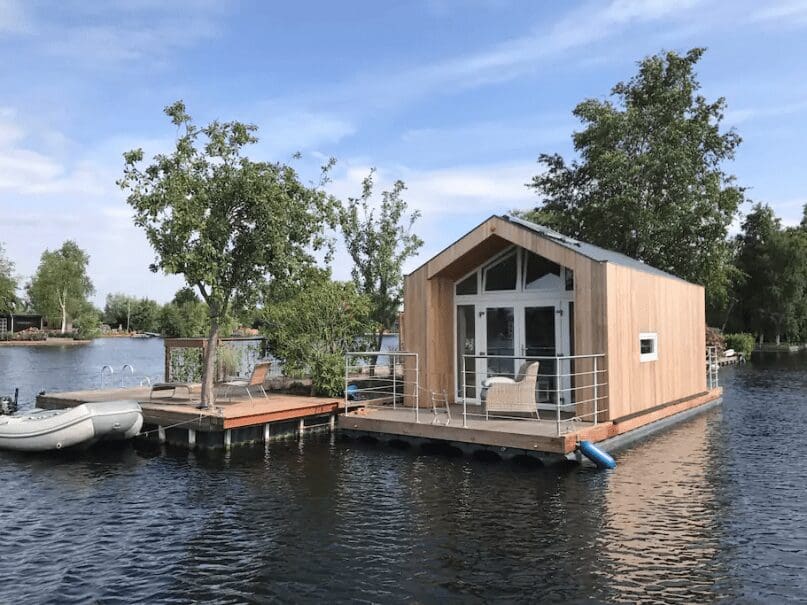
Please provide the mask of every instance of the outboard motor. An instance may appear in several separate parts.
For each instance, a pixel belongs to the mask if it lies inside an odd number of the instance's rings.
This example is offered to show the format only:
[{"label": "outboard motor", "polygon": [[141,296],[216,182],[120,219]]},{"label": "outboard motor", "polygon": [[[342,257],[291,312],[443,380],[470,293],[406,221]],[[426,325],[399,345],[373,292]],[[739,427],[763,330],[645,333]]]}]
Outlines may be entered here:
[{"label": "outboard motor", "polygon": [[18,410],[18,393],[19,389],[15,389],[14,399],[8,396],[0,396],[0,415],[10,415],[16,413]]}]

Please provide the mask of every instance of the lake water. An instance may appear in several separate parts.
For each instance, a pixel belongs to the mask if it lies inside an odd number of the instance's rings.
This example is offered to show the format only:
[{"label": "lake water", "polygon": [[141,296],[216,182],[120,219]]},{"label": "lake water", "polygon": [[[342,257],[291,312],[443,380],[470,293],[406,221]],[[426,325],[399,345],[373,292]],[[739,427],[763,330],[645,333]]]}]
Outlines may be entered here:
[{"label": "lake water", "polygon": [[[716,601],[778,603],[807,601],[807,505],[803,451],[807,417],[807,356],[756,358],[753,364],[720,371],[726,391],[724,405],[618,454],[616,471],[600,472],[586,468],[544,469],[403,451],[322,436],[223,453],[197,453],[132,445],[39,457],[0,452],[0,603],[129,603],[357,601],[366,602],[617,602],[700,603]],[[139,375],[159,375],[162,365],[160,341],[108,341],[66,350],[0,348],[0,393],[19,386],[27,401],[39,390],[97,385],[100,365],[131,363]]]}]

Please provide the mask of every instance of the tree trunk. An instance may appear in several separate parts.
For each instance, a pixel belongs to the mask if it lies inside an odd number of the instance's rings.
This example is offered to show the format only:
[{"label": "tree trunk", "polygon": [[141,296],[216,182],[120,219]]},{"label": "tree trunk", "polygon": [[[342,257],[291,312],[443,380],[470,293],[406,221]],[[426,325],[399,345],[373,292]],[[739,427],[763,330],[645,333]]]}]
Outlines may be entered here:
[{"label": "tree trunk", "polygon": [[66,330],[66,307],[65,305],[61,305],[61,312],[62,310],[61,317],[61,334],[65,334]]},{"label": "tree trunk", "polygon": [[213,408],[215,401],[214,385],[215,373],[215,362],[219,333],[219,326],[218,317],[211,317],[210,331],[204,356],[202,375],[201,404],[209,408]]}]

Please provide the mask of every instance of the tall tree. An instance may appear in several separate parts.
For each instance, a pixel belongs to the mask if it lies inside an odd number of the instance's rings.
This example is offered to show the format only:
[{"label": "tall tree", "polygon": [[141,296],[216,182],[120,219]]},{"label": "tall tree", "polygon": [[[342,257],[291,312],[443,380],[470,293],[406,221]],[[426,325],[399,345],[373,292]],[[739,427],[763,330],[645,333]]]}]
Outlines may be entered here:
[{"label": "tall tree", "polygon": [[705,50],[697,47],[682,56],[674,52],[647,57],[639,63],[638,73],[628,81],[617,84],[612,90],[612,100],[588,99],[577,105],[572,113],[583,122],[583,129],[572,136],[578,158],[568,163],[558,154],[541,154],[538,160],[543,170],[529,184],[542,198],[539,206],[525,215],[565,234],[618,251],[706,287],[707,297],[714,305],[725,301],[731,271],[728,229],[744,199],[744,191],[722,167],[733,155],[742,139],[732,130],[721,130],[726,101],[722,97],[710,103],[701,93],[694,69]]},{"label": "tall tree", "polygon": [[94,287],[87,273],[89,257],[74,241],[67,239],[59,249],[53,251],[47,250],[43,253],[36,272],[27,288],[32,306],[40,313],[48,317],[50,321],[59,322],[61,326],[60,332],[65,334],[68,320],[77,317],[88,305],[88,297],[94,293]]},{"label": "tall tree", "polygon": [[396,181],[391,190],[382,192],[379,204],[373,204],[374,171],[364,179],[361,196],[357,198],[349,198],[340,211],[340,223],[346,248],[353,261],[352,277],[360,292],[369,298],[371,306],[371,317],[375,324],[375,348],[380,351],[384,334],[390,331],[397,320],[402,303],[403,289],[403,263],[415,254],[424,243],[411,229],[420,215],[417,211],[407,214],[407,202],[401,197],[406,186],[401,180]]},{"label": "tall tree", "polygon": [[222,319],[232,310],[255,296],[266,279],[283,279],[314,262],[312,252],[326,245],[323,228],[332,211],[332,200],[319,188],[303,184],[294,169],[284,163],[254,162],[244,155],[245,147],[256,142],[256,126],[237,122],[212,122],[204,128],[195,125],[180,100],[164,109],[179,134],[173,153],[154,156],[152,165],[142,168],[144,154],[140,148],[125,153],[124,175],[118,184],[129,193],[128,202],[135,212],[135,223],[143,229],[156,254],[151,270],[183,275],[188,285],[197,289],[208,308],[210,323],[202,380],[202,403],[212,407],[214,400],[215,353]]},{"label": "tall tree", "polygon": [[756,204],[742,223],[742,231],[737,237],[737,266],[744,278],[738,289],[738,326],[757,335],[761,340],[768,334],[779,344],[782,337],[797,339],[804,336],[807,322],[807,232],[801,227],[783,228],[780,221],[768,205]]},{"label": "tall tree", "polygon": [[7,257],[2,243],[0,243],[0,313],[9,313],[14,312],[18,304],[17,289],[18,282],[14,274],[15,270],[15,264]]}]

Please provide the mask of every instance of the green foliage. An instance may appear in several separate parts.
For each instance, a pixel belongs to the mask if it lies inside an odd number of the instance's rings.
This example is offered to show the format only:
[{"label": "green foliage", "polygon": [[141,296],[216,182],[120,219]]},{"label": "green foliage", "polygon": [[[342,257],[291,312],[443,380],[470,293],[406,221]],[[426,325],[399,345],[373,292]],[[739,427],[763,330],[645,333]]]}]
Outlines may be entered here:
[{"label": "green foliage", "polygon": [[[144,156],[141,148],[125,153],[124,174],[118,185],[128,192],[127,202],[135,211],[135,223],[144,230],[156,256],[151,270],[183,275],[188,285],[197,289],[208,308],[210,322],[209,341],[215,345],[221,320],[233,310],[238,310],[257,297],[267,279],[281,280],[315,263],[313,252],[328,245],[322,231],[333,215],[333,200],[317,187],[303,184],[294,169],[282,163],[253,162],[244,155],[245,147],[256,142],[256,126],[237,122],[212,122],[202,129],[193,123],[180,100],[164,110],[180,134],[172,153],[156,155],[149,166],[142,167]],[[210,406],[213,395],[214,345],[205,360],[202,400]]]},{"label": "green foliage", "polygon": [[7,258],[3,245],[0,242],[0,313],[7,313],[14,312],[18,306],[17,287],[18,283],[14,274],[15,266],[13,262]]},{"label": "green foliage", "polygon": [[748,333],[738,333],[734,334],[725,334],[726,349],[734,349],[739,354],[741,353],[746,359],[750,359],[752,353],[755,345],[755,339],[753,335]]},{"label": "green foliage", "polygon": [[778,342],[783,338],[795,341],[807,337],[807,230],[803,227],[783,228],[780,221],[768,205],[757,204],[744,220],[741,234],[736,237],[737,250],[736,264],[743,277],[736,289],[736,304],[733,310],[732,327],[772,338]]},{"label": "green foliage", "polygon": [[76,318],[87,305],[87,298],[94,293],[94,288],[87,272],[89,257],[75,242],[68,240],[57,250],[43,252],[39,266],[27,289],[31,303],[37,312],[47,316],[51,324],[61,325],[61,332],[65,333],[67,320]]},{"label": "green foliage", "polygon": [[339,220],[346,247],[354,263],[352,278],[361,293],[367,296],[371,305],[371,317],[377,326],[377,336],[376,349],[380,350],[382,336],[392,328],[398,319],[403,295],[403,265],[406,260],[416,254],[423,244],[422,240],[410,230],[420,215],[417,211],[407,214],[407,203],[401,198],[406,185],[400,180],[395,182],[391,191],[382,191],[380,205],[374,205],[372,201],[374,184],[372,171],[364,180],[362,194],[357,198],[350,198],[340,211]]},{"label": "green foliage", "polygon": [[199,301],[189,301],[181,303],[174,301],[162,306],[159,317],[159,330],[165,337],[198,337],[207,334],[209,330],[209,319],[207,306]]},{"label": "green foliage", "polygon": [[87,340],[97,338],[101,332],[100,328],[102,313],[91,305],[87,304],[81,310],[73,322],[74,333],[74,337],[81,340]]},{"label": "green foliage", "polygon": [[370,319],[371,305],[367,297],[360,294],[353,283],[335,282],[321,275],[319,279],[310,281],[296,293],[264,309],[263,328],[272,355],[284,362],[284,371],[289,375],[310,373],[312,378],[312,392],[332,397],[339,395],[344,391],[344,353],[356,346],[362,336],[371,330],[373,325]]},{"label": "green foliage", "polygon": [[169,361],[170,371],[170,378],[172,381],[185,382],[200,382],[202,378],[203,361],[202,356],[202,350],[198,348],[175,348],[170,350],[170,357]]},{"label": "green foliage", "polygon": [[145,298],[138,298],[120,293],[107,295],[103,316],[104,321],[113,328],[123,327],[121,328],[141,332],[157,332],[160,328],[160,320],[161,306],[155,301]]},{"label": "green foliage", "polygon": [[536,209],[521,214],[534,222],[545,224],[565,234],[617,251],[704,286],[711,304],[725,304],[732,273],[727,232],[745,195],[721,166],[732,157],[741,140],[733,130],[720,131],[726,103],[722,97],[710,103],[700,93],[694,69],[704,50],[695,48],[682,56],[674,52],[647,57],[639,63],[639,72],[628,81],[617,84],[611,91],[615,100],[585,99],[572,112],[585,126],[572,137],[579,158],[568,163],[558,154],[540,154],[541,173],[533,178],[531,186],[543,199]]}]

